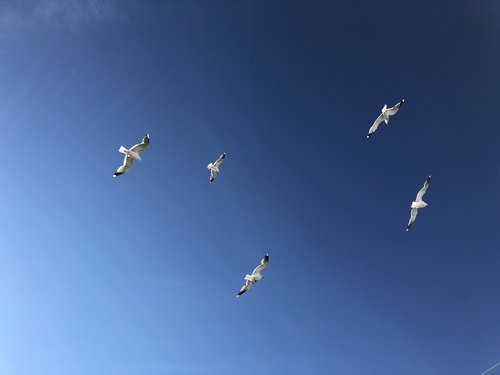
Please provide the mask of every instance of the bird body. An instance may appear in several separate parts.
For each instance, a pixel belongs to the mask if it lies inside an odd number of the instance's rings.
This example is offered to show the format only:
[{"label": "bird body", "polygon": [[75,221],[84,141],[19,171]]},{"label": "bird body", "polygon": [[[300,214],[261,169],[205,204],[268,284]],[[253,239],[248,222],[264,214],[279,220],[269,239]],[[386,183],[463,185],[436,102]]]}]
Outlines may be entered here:
[{"label": "bird body", "polygon": [[249,275],[247,274],[244,279],[253,283],[254,283],[261,280],[263,277],[263,276],[259,274],[253,275]]},{"label": "bird body", "polygon": [[218,166],[214,165],[213,163],[209,163],[207,167],[209,169],[212,171],[219,172],[219,170]]},{"label": "bird body", "polygon": [[122,145],[119,149],[119,152],[126,155],[127,156],[131,157],[132,159],[142,161],[142,159],[138,153],[127,149],[123,146]]},{"label": "bird body", "polygon": [[418,209],[427,207],[429,205],[426,202],[422,201],[416,202],[418,201],[413,201],[411,205],[411,208],[415,208]]},{"label": "bird body", "polygon": [[389,116],[390,116],[387,111],[387,104],[385,104],[381,111],[382,120],[388,125],[389,120]]}]

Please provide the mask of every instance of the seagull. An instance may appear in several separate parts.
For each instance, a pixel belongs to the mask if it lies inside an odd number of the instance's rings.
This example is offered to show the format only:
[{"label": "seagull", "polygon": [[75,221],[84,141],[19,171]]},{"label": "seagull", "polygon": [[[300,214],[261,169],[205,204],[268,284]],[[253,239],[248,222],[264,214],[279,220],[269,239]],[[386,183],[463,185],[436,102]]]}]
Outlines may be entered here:
[{"label": "seagull", "polygon": [[140,156],[139,153],[147,150],[150,141],[149,134],[145,134],[143,138],[141,143],[135,145],[129,149],[124,148],[126,147],[121,146],[118,151],[125,155],[123,165],[119,167],[113,175],[113,177],[117,177],[130,170],[133,166],[134,159],[135,160],[143,161]]},{"label": "seagull", "polygon": [[261,273],[266,267],[269,261],[269,256],[267,253],[264,258],[261,261],[260,265],[257,266],[253,271],[251,275],[246,275],[244,279],[247,280],[245,284],[240,290],[237,294],[237,297],[241,296],[244,293],[250,289],[256,282],[260,281],[263,277]]},{"label": "seagull", "polygon": [[382,112],[377,118],[369,130],[367,137],[368,138],[376,131],[380,123],[384,121],[387,125],[389,121],[389,117],[397,113],[398,111],[405,101],[405,99],[403,99],[391,108],[387,108],[387,104],[382,108]]},{"label": "seagull", "polygon": [[430,182],[431,177],[429,174],[429,176],[426,180],[423,187],[422,188],[418,193],[416,197],[416,200],[412,202],[411,206],[412,210],[411,209],[411,214],[407,227],[406,231],[408,231],[416,219],[418,213],[418,209],[427,207],[428,205],[427,203],[422,200],[423,196],[426,192]]},{"label": "seagull", "polygon": [[209,163],[207,166],[207,170],[208,168],[211,172],[210,178],[209,180],[211,184],[215,179],[217,175],[219,172],[219,168],[222,164],[226,156],[226,154],[224,153],[213,163]]}]

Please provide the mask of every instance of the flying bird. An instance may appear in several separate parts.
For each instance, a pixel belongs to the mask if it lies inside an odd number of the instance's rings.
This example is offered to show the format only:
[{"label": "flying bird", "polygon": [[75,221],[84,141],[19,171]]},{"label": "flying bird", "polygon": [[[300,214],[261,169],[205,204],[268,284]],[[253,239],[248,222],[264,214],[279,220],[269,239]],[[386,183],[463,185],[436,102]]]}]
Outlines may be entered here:
[{"label": "flying bird", "polygon": [[380,123],[383,121],[387,124],[389,123],[389,117],[397,113],[398,111],[405,101],[405,99],[403,99],[391,108],[387,108],[387,105],[384,105],[384,106],[381,113],[377,118],[369,130],[367,137],[368,138],[376,131]]},{"label": "flying bird", "polygon": [[429,205],[421,199],[423,198],[423,197],[426,192],[430,182],[431,176],[429,176],[426,180],[423,187],[421,189],[418,193],[416,197],[416,200],[412,202],[411,206],[412,210],[411,209],[411,214],[407,227],[406,231],[408,231],[416,219],[418,213],[418,209],[427,207]]},{"label": "flying bird", "polygon": [[120,145],[119,152],[125,155],[123,165],[119,167],[113,175],[113,177],[119,176],[129,171],[133,166],[134,160],[142,161],[139,153],[147,150],[150,141],[149,134],[145,134],[143,138],[141,143],[135,145],[129,149],[125,148],[126,147]]},{"label": "flying bird", "polygon": [[264,258],[261,261],[260,265],[257,266],[253,271],[251,275],[246,275],[244,279],[246,280],[245,284],[240,290],[237,294],[237,297],[241,296],[244,293],[250,289],[256,282],[260,281],[263,277],[261,273],[266,267],[269,261],[269,256],[267,253]]},{"label": "flying bird", "polygon": [[222,164],[223,163],[226,156],[226,154],[224,153],[213,163],[209,163],[207,166],[207,170],[208,168],[211,172],[210,178],[209,180],[211,184],[215,179],[217,175],[220,171],[219,172],[219,168]]}]

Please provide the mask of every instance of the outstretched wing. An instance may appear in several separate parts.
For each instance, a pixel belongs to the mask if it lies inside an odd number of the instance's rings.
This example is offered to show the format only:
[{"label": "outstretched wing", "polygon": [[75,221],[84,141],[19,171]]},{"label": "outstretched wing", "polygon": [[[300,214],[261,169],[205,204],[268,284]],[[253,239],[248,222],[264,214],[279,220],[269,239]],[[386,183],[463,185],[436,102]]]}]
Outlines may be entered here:
[{"label": "outstretched wing", "polygon": [[269,261],[269,255],[266,254],[264,258],[261,260],[261,264],[254,269],[252,273],[252,275],[259,274],[266,268]]},{"label": "outstretched wing", "polygon": [[209,180],[211,184],[214,181],[218,173],[212,169],[209,171],[211,171],[210,180]]},{"label": "outstretched wing", "polygon": [[418,202],[422,200],[423,196],[426,192],[430,182],[431,176],[429,176],[424,183],[424,185],[420,191],[419,191],[417,195],[416,200]]},{"label": "outstretched wing", "polygon": [[396,114],[403,104],[404,104],[405,100],[403,99],[394,106],[392,108],[388,108],[386,112],[388,115],[392,115]]},{"label": "outstretched wing", "polygon": [[145,135],[142,140],[142,142],[131,147],[130,150],[131,151],[138,153],[145,151],[148,148],[149,144],[149,134],[145,134]]},{"label": "outstretched wing", "polygon": [[251,281],[247,280],[245,284],[240,290],[237,294],[237,297],[241,296],[243,294],[250,289],[253,284]]},{"label": "outstretched wing", "polygon": [[407,227],[407,231],[408,231],[416,219],[418,213],[418,209],[416,208],[412,208],[410,218]]},{"label": "outstretched wing", "polygon": [[376,131],[379,125],[383,120],[383,118],[382,114],[380,114],[375,121],[369,130],[367,137],[368,138]]},{"label": "outstretched wing", "polygon": [[224,153],[212,164],[216,167],[219,167],[224,161],[226,154]]},{"label": "outstretched wing", "polygon": [[126,155],[124,158],[123,164],[119,167],[113,175],[113,177],[116,177],[124,173],[129,171],[133,166],[134,159]]}]

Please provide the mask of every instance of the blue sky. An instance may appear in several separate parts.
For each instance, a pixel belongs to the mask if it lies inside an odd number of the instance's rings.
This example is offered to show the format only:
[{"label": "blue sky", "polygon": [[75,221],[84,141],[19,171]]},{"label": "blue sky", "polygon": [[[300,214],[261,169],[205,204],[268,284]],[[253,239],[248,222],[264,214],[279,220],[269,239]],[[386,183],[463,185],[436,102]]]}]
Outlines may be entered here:
[{"label": "blue sky", "polygon": [[[244,1],[109,1],[2,1],[0,13],[0,128],[3,142],[0,277],[0,373],[12,375],[187,374],[283,374],[404,375],[479,374],[500,360],[500,232],[500,119],[498,98],[500,53],[500,3],[493,1],[425,3],[405,2]],[[152,145],[130,172],[116,179],[110,177],[123,160],[117,147],[136,144],[149,131]],[[234,298],[244,278],[267,252],[271,256],[265,279],[239,299]],[[430,206],[421,212],[410,233],[405,232],[412,200],[430,173],[433,177],[425,199]],[[392,105],[404,97],[407,101],[399,113],[367,140],[365,135],[384,104]],[[216,182],[209,185],[206,165],[225,151],[228,157]]]}]

